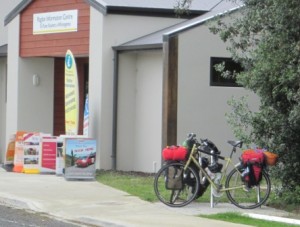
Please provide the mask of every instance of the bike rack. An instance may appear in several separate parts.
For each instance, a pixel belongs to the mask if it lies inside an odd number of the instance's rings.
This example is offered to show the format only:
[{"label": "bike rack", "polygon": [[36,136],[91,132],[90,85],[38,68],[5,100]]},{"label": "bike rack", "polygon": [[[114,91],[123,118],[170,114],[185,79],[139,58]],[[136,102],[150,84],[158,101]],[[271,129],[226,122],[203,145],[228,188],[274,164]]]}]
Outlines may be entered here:
[{"label": "bike rack", "polygon": [[210,197],[210,204],[211,208],[214,208],[214,198],[213,191],[213,187],[211,184]]}]

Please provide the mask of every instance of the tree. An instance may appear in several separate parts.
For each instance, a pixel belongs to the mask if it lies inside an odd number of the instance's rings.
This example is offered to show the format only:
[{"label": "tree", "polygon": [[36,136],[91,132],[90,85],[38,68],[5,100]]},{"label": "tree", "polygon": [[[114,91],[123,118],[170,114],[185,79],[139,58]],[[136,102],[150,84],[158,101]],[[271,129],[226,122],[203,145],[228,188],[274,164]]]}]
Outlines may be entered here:
[{"label": "tree", "polygon": [[258,112],[252,112],[247,108],[247,104],[245,100],[234,100],[230,101],[233,111],[230,117],[230,121],[233,127],[237,137],[250,140],[263,147],[267,147],[271,150],[279,154],[280,163],[273,171],[276,177],[281,180],[282,186],[282,190],[286,193],[290,192],[293,193],[298,192],[298,197],[300,197],[300,156],[300,25],[300,11],[299,0],[242,0],[243,6],[230,16],[239,15],[228,22],[224,22],[223,18],[219,18],[216,26],[211,27],[212,32],[219,35],[223,41],[228,43],[228,49],[231,53],[235,61],[242,64],[244,71],[234,76],[239,84],[257,94],[260,98],[261,103]]}]

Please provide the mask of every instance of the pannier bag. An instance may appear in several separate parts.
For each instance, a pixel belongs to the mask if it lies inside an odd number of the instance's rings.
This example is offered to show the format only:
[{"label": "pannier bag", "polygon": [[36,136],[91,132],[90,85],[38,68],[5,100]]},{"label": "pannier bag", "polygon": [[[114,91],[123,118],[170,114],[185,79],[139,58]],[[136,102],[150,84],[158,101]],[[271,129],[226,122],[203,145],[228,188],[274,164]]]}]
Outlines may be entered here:
[{"label": "pannier bag", "polygon": [[[196,196],[195,199],[197,199],[202,196],[210,184],[210,183],[206,178],[201,180],[203,180],[202,184],[201,182],[200,182],[198,191]],[[185,174],[184,181],[184,183],[191,187],[192,191],[193,194],[195,191],[196,185],[195,187],[196,181],[196,179],[192,179],[194,178],[190,177],[194,175]],[[208,158],[204,157],[201,157],[201,167],[204,169],[208,167],[209,163],[209,162]],[[191,168],[195,170],[195,172],[199,172],[199,169],[195,163],[191,162],[190,165]]]},{"label": "pannier bag", "polygon": [[263,152],[257,152],[254,150],[250,149],[244,151],[241,158],[242,159],[242,163],[245,168],[245,170],[242,174],[243,180],[247,183],[248,187],[254,186],[259,184],[262,178],[262,172],[264,164],[264,156]]},{"label": "pannier bag", "polygon": [[247,149],[249,150],[245,150],[242,155],[242,160],[244,164],[248,162],[253,163],[262,163],[263,165],[264,161],[264,156],[263,152],[258,151],[257,153],[257,151],[252,149]]},{"label": "pannier bag", "polygon": [[202,196],[210,184],[210,182],[205,178],[203,183],[200,183],[197,195],[195,199],[196,199]]},{"label": "pannier bag", "polygon": [[183,187],[183,169],[181,169],[175,166],[169,166],[166,170],[166,179],[165,186],[166,184],[166,189],[173,190],[181,190]]},{"label": "pannier bag", "polygon": [[265,161],[266,165],[272,166],[276,165],[276,164],[278,160],[278,155],[268,151],[264,151],[263,153],[265,157]]},{"label": "pannier bag", "polygon": [[179,161],[186,160],[188,151],[187,148],[186,148],[182,146],[166,146],[168,147],[164,148],[162,152],[163,160],[168,161]]}]

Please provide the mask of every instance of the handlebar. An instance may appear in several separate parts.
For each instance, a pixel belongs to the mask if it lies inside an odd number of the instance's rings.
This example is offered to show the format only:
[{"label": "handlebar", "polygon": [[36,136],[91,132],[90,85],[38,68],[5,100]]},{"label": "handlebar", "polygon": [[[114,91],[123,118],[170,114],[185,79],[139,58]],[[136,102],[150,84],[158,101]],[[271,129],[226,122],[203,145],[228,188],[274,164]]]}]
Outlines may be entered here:
[{"label": "handlebar", "polygon": [[[200,137],[200,143],[196,138],[196,134],[194,133],[189,133],[187,136],[187,140],[195,143],[199,152],[205,153],[212,156],[217,157],[221,159],[224,159],[224,157],[220,156],[220,152],[213,142],[207,139],[201,139]],[[244,141],[235,141],[229,140],[228,143],[233,146],[232,151],[230,156],[232,156],[232,153],[236,151],[236,147],[242,148],[243,142]],[[212,150],[208,151],[206,150],[201,148],[201,145],[209,147]]]},{"label": "handlebar", "polygon": [[[237,147],[242,148],[243,142],[244,141],[238,141],[228,140],[227,142],[234,147]],[[194,133],[189,133],[187,136],[187,140],[191,140],[189,141],[193,140],[198,143],[199,143],[197,139],[196,138],[196,134]],[[201,141],[200,145],[204,145],[206,146],[210,144],[208,143],[212,142],[207,139],[201,139],[200,137],[200,143]]]},{"label": "handlebar", "polygon": [[196,139],[196,134],[194,133],[189,133],[187,137],[188,140]]}]

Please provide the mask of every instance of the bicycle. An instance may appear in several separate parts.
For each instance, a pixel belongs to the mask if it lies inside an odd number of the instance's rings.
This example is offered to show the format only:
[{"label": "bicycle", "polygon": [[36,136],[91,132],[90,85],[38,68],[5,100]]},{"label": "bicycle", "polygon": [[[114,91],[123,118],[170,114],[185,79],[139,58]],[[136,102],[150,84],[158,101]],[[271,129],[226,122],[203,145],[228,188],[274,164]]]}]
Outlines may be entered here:
[{"label": "bicycle", "polygon": [[[188,157],[186,161],[173,161],[165,164],[156,174],[154,180],[154,190],[156,195],[161,202],[171,207],[183,207],[202,196],[209,184],[212,188],[212,195],[215,197],[221,197],[225,191],[230,202],[236,206],[243,209],[253,209],[259,207],[265,203],[270,195],[271,187],[270,179],[266,171],[263,168],[261,181],[257,184],[249,187],[242,177],[246,167],[241,162],[234,164],[232,160],[233,153],[235,153],[237,149],[242,147],[243,141],[227,141],[233,147],[229,157],[224,157],[219,154],[221,153],[213,143],[206,139],[198,142],[195,134],[190,134],[187,140],[191,148]],[[174,178],[172,185],[168,185],[168,174],[173,173]],[[218,158],[225,161],[224,170],[220,171],[224,166],[218,162]],[[206,157],[202,157],[201,154],[205,154],[211,157],[210,164]],[[234,168],[227,174],[230,165]],[[213,178],[210,172],[215,172]],[[176,177],[178,178],[176,182]]]}]

